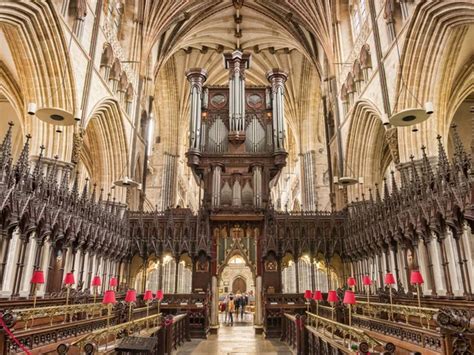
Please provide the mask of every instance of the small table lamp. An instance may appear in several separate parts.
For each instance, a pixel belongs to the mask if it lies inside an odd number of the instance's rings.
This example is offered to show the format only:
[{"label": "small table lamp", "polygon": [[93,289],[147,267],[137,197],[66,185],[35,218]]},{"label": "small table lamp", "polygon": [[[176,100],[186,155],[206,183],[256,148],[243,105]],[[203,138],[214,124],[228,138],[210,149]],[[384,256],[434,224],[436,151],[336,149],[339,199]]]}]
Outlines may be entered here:
[{"label": "small table lamp", "polygon": [[390,317],[393,321],[393,310],[392,291],[392,285],[396,284],[394,276],[392,273],[387,273],[385,276],[384,283],[389,286],[389,290],[390,306]]}]

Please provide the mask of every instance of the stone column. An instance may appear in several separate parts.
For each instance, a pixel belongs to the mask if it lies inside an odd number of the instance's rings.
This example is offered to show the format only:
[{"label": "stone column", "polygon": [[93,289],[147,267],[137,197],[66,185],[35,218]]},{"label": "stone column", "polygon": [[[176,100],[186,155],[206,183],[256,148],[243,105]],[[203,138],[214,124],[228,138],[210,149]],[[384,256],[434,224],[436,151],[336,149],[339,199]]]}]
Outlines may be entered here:
[{"label": "stone column", "polygon": [[25,260],[25,265],[22,277],[20,281],[20,289],[19,293],[20,297],[28,297],[30,293],[30,288],[31,286],[30,282],[32,275],[34,267],[35,257],[36,252],[37,244],[33,238],[29,243]]},{"label": "stone column", "polygon": [[445,281],[445,277],[443,277],[444,270],[442,257],[439,243],[436,235],[432,232],[431,241],[429,245],[431,248],[432,261],[433,267],[434,283],[437,290],[438,296],[443,296],[447,295],[447,286]]},{"label": "stone column", "polygon": [[257,276],[256,279],[256,283],[255,302],[256,306],[255,311],[254,326],[257,333],[260,333],[263,329],[263,314],[262,285],[262,276]]},{"label": "stone column", "polygon": [[218,283],[217,276],[213,275],[211,281],[211,290],[212,294],[211,299],[212,299],[211,308],[211,330],[217,331],[218,327],[219,329],[218,310],[219,295],[218,288]]},{"label": "stone column", "polygon": [[415,246],[415,252],[417,256],[419,268],[425,280],[423,281],[425,281],[422,285],[422,289],[424,294],[428,293],[428,292],[432,293],[432,288],[431,281],[429,275],[430,275],[428,266],[427,255],[425,246],[423,242],[418,242]]},{"label": "stone column", "polygon": [[190,151],[199,152],[201,144],[200,143],[201,125],[202,87],[207,78],[207,73],[204,69],[198,68],[194,68],[186,71],[186,76],[191,86],[190,91],[190,115],[191,113],[190,122],[190,134],[189,149]]},{"label": "stone column", "polygon": [[37,285],[37,297],[44,297],[45,293],[45,289],[48,282],[48,275],[49,277],[48,267],[50,260],[52,248],[51,247],[51,243],[48,239],[43,248],[43,253],[39,267],[39,269],[44,271],[44,274],[45,282],[46,283]]},{"label": "stone column", "polygon": [[267,73],[267,78],[271,85],[272,93],[272,107],[273,127],[274,149],[277,152],[285,150],[285,136],[286,138],[284,115],[284,85],[288,77],[287,73],[278,69],[273,69]]}]

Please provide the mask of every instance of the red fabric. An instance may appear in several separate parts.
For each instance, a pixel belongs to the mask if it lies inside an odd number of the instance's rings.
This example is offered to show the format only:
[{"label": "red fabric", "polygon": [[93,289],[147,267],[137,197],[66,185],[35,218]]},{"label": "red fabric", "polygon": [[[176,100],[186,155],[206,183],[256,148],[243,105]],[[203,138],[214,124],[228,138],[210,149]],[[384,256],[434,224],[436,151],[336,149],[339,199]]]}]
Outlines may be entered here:
[{"label": "red fabric", "polygon": [[151,291],[150,290],[146,290],[144,296],[144,301],[148,301],[153,299],[153,295]]},{"label": "red fabric", "polygon": [[105,304],[112,304],[116,303],[115,291],[111,290],[107,290],[105,293],[102,303]]},{"label": "red fabric", "polygon": [[369,286],[373,283],[372,282],[371,278],[367,275],[366,274],[363,278],[363,285],[365,286]]},{"label": "red fabric", "polygon": [[128,290],[125,297],[125,301],[130,303],[131,302],[135,302],[136,300],[136,291],[134,290]]},{"label": "red fabric", "polygon": [[392,285],[396,283],[394,277],[392,273],[387,273],[385,276],[385,278],[384,283],[388,285]]},{"label": "red fabric", "polygon": [[338,301],[338,299],[337,292],[334,290],[332,290],[328,292],[327,301],[333,303]]},{"label": "red fabric", "polygon": [[321,301],[323,298],[321,291],[315,290],[313,295],[313,299],[316,301]]},{"label": "red fabric", "polygon": [[22,344],[19,341],[14,335],[11,331],[6,325],[4,321],[2,316],[0,314],[0,325],[5,331],[9,338],[23,350],[27,355],[31,355],[31,352]]},{"label": "red fabric", "polygon": [[117,278],[113,277],[112,277],[109,282],[109,285],[112,287],[114,287],[118,285],[118,283]]},{"label": "red fabric", "polygon": [[350,304],[352,305],[356,303],[355,295],[354,292],[348,290],[346,291],[345,292],[343,302],[345,304]]},{"label": "red fabric", "polygon": [[34,271],[31,281],[31,284],[44,284],[45,280],[44,279],[44,275],[43,271],[39,270],[35,270],[37,271]]},{"label": "red fabric", "polygon": [[410,283],[414,285],[421,284],[425,283],[424,282],[423,278],[420,272],[421,271],[415,270],[413,271],[411,271],[410,279]]},{"label": "red fabric", "polygon": [[69,272],[71,273],[67,273],[64,280],[64,284],[69,285],[71,285],[75,283],[74,277],[73,273]]},{"label": "red fabric", "polygon": [[157,290],[156,295],[156,299],[160,300],[160,302],[163,298],[163,291],[161,290]]},{"label": "red fabric", "polygon": [[355,286],[356,285],[356,281],[354,277],[349,277],[347,281],[348,286],[351,287]]},{"label": "red fabric", "polygon": [[313,298],[312,297],[312,293],[311,290],[306,290],[304,296],[304,298],[309,299]]},{"label": "red fabric", "polygon": [[95,276],[92,281],[92,286],[100,286],[101,284],[101,280],[100,276]]}]

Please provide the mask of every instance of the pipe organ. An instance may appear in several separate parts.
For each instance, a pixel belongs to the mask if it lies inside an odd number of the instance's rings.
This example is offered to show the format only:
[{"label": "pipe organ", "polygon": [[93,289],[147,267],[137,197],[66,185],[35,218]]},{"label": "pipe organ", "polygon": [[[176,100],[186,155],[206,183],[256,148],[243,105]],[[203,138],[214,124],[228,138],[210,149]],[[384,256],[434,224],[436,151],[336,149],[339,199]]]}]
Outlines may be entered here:
[{"label": "pipe organ", "polygon": [[272,69],[267,74],[268,86],[246,86],[246,70],[250,70],[251,55],[237,50],[231,53],[224,54],[224,63],[229,72],[228,86],[205,85],[207,78],[206,69],[196,68],[188,70],[186,75],[190,85],[190,132],[189,149],[187,153],[188,165],[192,167],[200,183],[205,185],[204,203],[216,213],[231,210],[264,210],[268,204],[271,181],[277,178],[280,171],[286,163],[284,108],[284,85],[288,74],[278,69]]}]

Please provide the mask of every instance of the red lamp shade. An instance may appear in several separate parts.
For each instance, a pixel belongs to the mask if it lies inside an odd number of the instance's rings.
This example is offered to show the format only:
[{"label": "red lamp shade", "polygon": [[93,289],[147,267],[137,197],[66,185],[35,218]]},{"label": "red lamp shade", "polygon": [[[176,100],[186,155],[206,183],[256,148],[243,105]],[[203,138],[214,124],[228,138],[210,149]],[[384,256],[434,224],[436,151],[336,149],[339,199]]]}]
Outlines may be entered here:
[{"label": "red lamp shade", "polygon": [[118,283],[117,278],[113,277],[112,277],[109,282],[109,285],[112,287],[114,287],[118,285]]},{"label": "red lamp shade", "polygon": [[101,280],[100,276],[95,276],[92,281],[92,286],[96,287],[101,286]]},{"label": "red lamp shade", "polygon": [[136,290],[128,290],[125,297],[125,302],[135,302],[136,300]]},{"label": "red lamp shade", "polygon": [[321,301],[323,299],[321,291],[319,291],[315,290],[313,295],[313,299],[316,301]]},{"label": "red lamp shade", "polygon": [[153,299],[153,295],[151,291],[150,290],[146,290],[143,298],[145,300],[143,301],[148,301]]},{"label": "red lamp shade", "polygon": [[312,294],[311,290],[305,290],[304,298],[306,299],[310,299],[312,298]]},{"label": "red lamp shade", "polygon": [[421,271],[413,270],[415,271],[411,271],[410,279],[410,283],[413,285],[417,285],[425,283],[424,282],[423,278],[420,272]]},{"label": "red lamp shade", "polygon": [[352,305],[356,303],[355,295],[354,292],[348,290],[346,291],[345,292],[343,302],[345,304],[350,304]]},{"label": "red lamp shade", "polygon": [[71,285],[75,283],[74,277],[73,273],[69,272],[70,273],[67,273],[64,280],[64,284],[69,285]]},{"label": "red lamp shade", "polygon": [[115,291],[111,290],[107,290],[104,295],[104,297],[102,303],[105,304],[112,304],[116,303]]},{"label": "red lamp shade", "polygon": [[337,293],[335,290],[332,290],[328,291],[327,301],[333,303],[338,302],[338,298]]},{"label": "red lamp shade", "polygon": [[35,270],[37,271],[34,271],[33,276],[32,274],[31,284],[44,284],[45,280],[44,279],[44,275],[43,271],[39,270]]},{"label": "red lamp shade", "polygon": [[347,281],[348,286],[351,287],[355,286],[356,285],[356,281],[354,277],[349,277]]},{"label": "red lamp shade", "polygon": [[387,273],[385,276],[385,278],[384,283],[388,285],[392,285],[396,283],[395,280],[395,279],[392,273]]},{"label": "red lamp shade", "polygon": [[373,283],[372,282],[371,278],[367,275],[366,274],[363,278],[363,285],[365,286],[369,286]]},{"label": "red lamp shade", "polygon": [[161,290],[157,290],[156,295],[156,300],[157,298],[160,302],[162,300],[164,295],[163,296],[163,291]]}]

